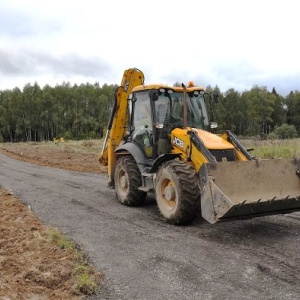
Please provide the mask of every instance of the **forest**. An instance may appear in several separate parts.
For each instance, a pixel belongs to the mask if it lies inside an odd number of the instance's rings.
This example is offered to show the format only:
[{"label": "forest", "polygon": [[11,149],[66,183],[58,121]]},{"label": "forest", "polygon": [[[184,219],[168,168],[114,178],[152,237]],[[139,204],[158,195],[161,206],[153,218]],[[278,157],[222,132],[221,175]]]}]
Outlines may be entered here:
[{"label": "forest", "polygon": [[[54,87],[47,85],[41,88],[37,83],[25,85],[23,89],[17,88],[10,90],[0,90],[0,142],[39,141],[46,141],[62,137],[66,139],[95,139],[102,138],[106,128],[113,103],[115,91],[118,86],[104,84],[100,87],[99,83],[72,85],[68,82],[64,82]],[[215,119],[218,124],[218,131],[230,130],[239,136],[245,136],[265,138],[292,138],[300,135],[300,92],[296,90],[291,92],[286,96],[279,95],[274,87],[270,92],[263,86],[254,86],[249,90],[240,92],[232,88],[222,93],[218,87],[206,86],[207,96],[211,95],[213,91],[217,91],[219,95],[219,102],[212,102]]]}]

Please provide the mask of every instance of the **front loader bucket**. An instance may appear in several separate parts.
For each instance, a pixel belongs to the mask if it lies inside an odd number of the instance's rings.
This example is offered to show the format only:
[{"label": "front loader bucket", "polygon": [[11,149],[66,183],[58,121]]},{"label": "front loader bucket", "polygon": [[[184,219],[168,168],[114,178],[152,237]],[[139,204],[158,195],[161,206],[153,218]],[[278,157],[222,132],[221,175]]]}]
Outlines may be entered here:
[{"label": "front loader bucket", "polygon": [[300,210],[300,193],[299,162],[285,159],[271,159],[265,160],[210,163],[204,164],[200,169],[201,210],[203,218],[212,223],[223,220],[234,219],[249,218],[271,214],[288,213],[295,211]]}]

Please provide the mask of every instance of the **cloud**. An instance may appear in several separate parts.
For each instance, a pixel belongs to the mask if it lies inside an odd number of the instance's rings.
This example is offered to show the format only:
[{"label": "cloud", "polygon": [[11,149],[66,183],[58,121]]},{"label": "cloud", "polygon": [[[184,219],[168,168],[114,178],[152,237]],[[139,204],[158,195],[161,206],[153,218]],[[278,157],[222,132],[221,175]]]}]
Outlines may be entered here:
[{"label": "cloud", "polygon": [[110,66],[102,59],[98,57],[83,57],[75,53],[70,53],[59,56],[55,56],[47,53],[37,52],[33,50],[25,50],[11,51],[7,50],[0,50],[0,74],[4,76],[24,76],[22,75],[34,76],[39,74],[50,73],[57,75],[63,75],[70,76],[74,75],[91,76],[104,76],[111,71]]},{"label": "cloud", "polygon": [[48,32],[59,32],[61,29],[64,21],[57,19],[54,21],[52,17],[34,13],[34,11],[20,9],[18,6],[14,7],[10,7],[8,3],[1,3],[0,18],[0,36],[3,38],[12,38],[14,39],[24,37],[30,37],[34,36],[43,35]]},{"label": "cloud", "polygon": [[290,89],[299,89],[299,75],[300,63],[298,59],[300,48],[297,38],[298,18],[298,9],[292,0],[278,1],[271,4],[258,0],[246,3],[236,0],[220,1],[191,0],[183,4],[178,0],[173,0],[172,5],[159,0],[146,1],[142,6],[138,0],[119,1],[73,0],[9,0],[0,0],[0,89],[13,87],[34,81],[52,84],[61,81],[80,82],[97,81],[110,84],[121,82],[123,71],[131,67],[138,67],[145,73],[146,83],[165,83],[170,84],[192,80],[197,84],[205,87],[218,85],[222,91],[232,88],[242,91],[250,88],[254,85],[274,87],[280,92],[288,94]]}]

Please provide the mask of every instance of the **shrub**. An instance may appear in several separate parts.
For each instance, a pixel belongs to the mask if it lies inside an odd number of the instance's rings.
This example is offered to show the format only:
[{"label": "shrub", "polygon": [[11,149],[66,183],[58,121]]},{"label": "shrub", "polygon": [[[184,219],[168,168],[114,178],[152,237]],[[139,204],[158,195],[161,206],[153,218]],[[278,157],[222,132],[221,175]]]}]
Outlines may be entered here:
[{"label": "shrub", "polygon": [[72,132],[70,131],[66,131],[64,134],[64,139],[67,140],[72,140],[73,138]]},{"label": "shrub", "polygon": [[280,139],[287,139],[296,138],[297,136],[297,131],[294,125],[282,124],[281,126],[277,127],[276,126],[275,132],[276,136]]},{"label": "shrub", "polygon": [[100,134],[95,131],[90,131],[88,134],[89,138],[92,139],[99,139],[100,138]]},{"label": "shrub", "polygon": [[276,140],[277,138],[277,134],[275,132],[271,132],[272,133],[269,133],[267,138],[269,139],[267,140]]},{"label": "shrub", "polygon": [[88,140],[86,140],[82,142],[82,145],[85,147],[94,147],[95,146],[95,142]]}]

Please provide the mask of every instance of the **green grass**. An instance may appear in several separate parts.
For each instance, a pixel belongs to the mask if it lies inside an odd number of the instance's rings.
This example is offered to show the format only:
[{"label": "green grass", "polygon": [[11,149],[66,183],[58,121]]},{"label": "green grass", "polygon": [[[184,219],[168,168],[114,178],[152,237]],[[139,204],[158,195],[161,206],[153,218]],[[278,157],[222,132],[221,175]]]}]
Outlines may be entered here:
[{"label": "green grass", "polygon": [[254,151],[251,152],[252,155],[262,158],[287,158],[300,157],[300,140],[298,137],[297,139],[277,140],[241,140],[242,145],[247,149],[254,148]]},{"label": "green grass", "polygon": [[77,289],[78,289],[83,293],[89,295],[91,295],[95,293],[98,285],[94,279],[93,272],[93,268],[89,265],[85,263],[86,264],[77,264],[74,269],[74,274],[76,278],[76,283]]},{"label": "green grass", "polygon": [[100,140],[89,140],[71,141],[67,141],[63,143],[58,144],[58,147],[60,147],[65,151],[76,153],[90,153],[99,154],[102,149],[103,141],[102,139]]},{"label": "green grass", "polygon": [[[34,142],[21,142],[17,143],[18,147],[20,147],[29,148],[27,147],[33,148],[36,146],[41,147],[47,149],[51,149],[60,150],[64,152],[77,153],[92,153],[97,154],[101,153],[103,143],[104,139],[99,139],[101,140],[81,140],[77,141],[73,140],[68,140],[63,142],[55,143],[54,141]],[[6,144],[2,144],[4,149],[5,148],[14,148],[15,143],[4,143]]]},{"label": "green grass", "polygon": [[52,243],[53,242],[59,247],[62,249],[75,249],[75,244],[71,241],[66,238],[63,234],[58,231],[54,229],[49,229],[47,233],[48,235],[48,242]]},{"label": "green grass", "polygon": [[57,230],[52,228],[47,231],[47,242],[56,244],[59,248],[67,250],[68,248],[72,253],[73,260],[76,262],[74,266],[73,273],[74,278],[76,287],[80,292],[86,295],[91,295],[95,293],[97,288],[100,283],[100,273],[96,271],[94,267],[88,262],[84,253],[76,246],[74,242],[70,240]]},{"label": "green grass", "polygon": [[[253,148],[255,149],[250,153],[253,155],[262,158],[285,158],[300,157],[300,138],[295,139],[279,140],[270,140],[248,139],[241,139],[241,143],[246,149]],[[48,149],[58,149],[65,152],[76,153],[91,153],[99,155],[101,152],[104,139],[98,140],[83,140],[77,141],[71,140],[63,142],[55,143],[54,141],[40,142],[30,142],[18,143],[18,146],[35,148],[35,146],[44,147]],[[14,144],[5,143],[5,148],[13,148]]]},{"label": "green grass", "polygon": [[61,142],[56,144],[53,142],[43,142],[39,144],[41,145],[45,145],[45,147],[49,147],[61,150],[65,152],[78,153],[95,153],[97,154],[101,152],[103,140],[82,140],[78,141],[72,140],[68,140],[70,141]]}]

